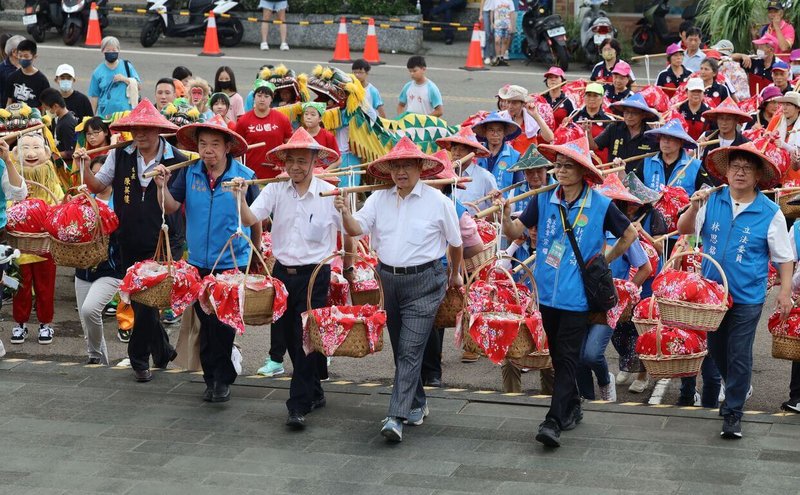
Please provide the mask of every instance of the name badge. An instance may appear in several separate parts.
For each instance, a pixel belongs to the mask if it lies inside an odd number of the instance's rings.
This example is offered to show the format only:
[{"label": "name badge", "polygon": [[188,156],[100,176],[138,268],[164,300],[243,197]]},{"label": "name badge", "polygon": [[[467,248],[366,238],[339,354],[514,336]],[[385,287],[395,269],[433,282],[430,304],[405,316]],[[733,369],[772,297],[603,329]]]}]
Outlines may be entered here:
[{"label": "name badge", "polygon": [[554,241],[549,250],[545,261],[547,265],[551,266],[554,268],[558,269],[560,265],[563,256],[565,252],[565,245],[559,241]]}]

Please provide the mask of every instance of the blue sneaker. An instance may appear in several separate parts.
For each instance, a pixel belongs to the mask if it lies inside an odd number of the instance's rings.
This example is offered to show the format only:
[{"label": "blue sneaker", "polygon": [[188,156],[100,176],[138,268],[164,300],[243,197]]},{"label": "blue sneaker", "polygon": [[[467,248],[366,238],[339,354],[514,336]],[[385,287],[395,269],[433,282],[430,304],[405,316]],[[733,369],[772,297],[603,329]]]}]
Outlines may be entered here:
[{"label": "blue sneaker", "polygon": [[171,309],[165,309],[162,313],[161,319],[164,324],[171,325],[177,323],[181,321],[181,316],[177,316]]},{"label": "blue sneaker", "polygon": [[381,435],[385,437],[387,441],[396,442],[402,442],[402,434],[403,426],[401,422],[397,418],[393,417],[388,417],[383,420],[383,426],[381,430]]},{"label": "blue sneaker", "polygon": [[286,373],[282,363],[274,362],[268,357],[265,362],[263,366],[257,370],[257,374],[263,376],[268,377],[272,377]]},{"label": "blue sneaker", "polygon": [[425,417],[429,416],[429,410],[427,404],[425,404],[419,408],[412,408],[407,419],[402,422],[405,424],[416,426],[422,425]]}]

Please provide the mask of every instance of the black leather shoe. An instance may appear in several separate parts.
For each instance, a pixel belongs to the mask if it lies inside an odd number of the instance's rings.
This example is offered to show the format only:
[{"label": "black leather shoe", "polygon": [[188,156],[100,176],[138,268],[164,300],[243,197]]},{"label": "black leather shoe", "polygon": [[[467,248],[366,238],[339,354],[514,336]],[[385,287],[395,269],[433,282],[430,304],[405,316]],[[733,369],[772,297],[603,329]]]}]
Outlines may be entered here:
[{"label": "black leather shoe", "polygon": [[225,402],[230,400],[231,393],[230,386],[226,384],[219,383],[215,383],[213,390],[212,397],[212,402]]},{"label": "black leather shoe", "polygon": [[549,447],[560,447],[560,429],[556,422],[551,419],[548,419],[539,425],[538,433],[535,438],[537,441]]},{"label": "black leather shoe", "polygon": [[305,418],[303,414],[298,411],[289,411],[289,414],[285,424],[293,430],[300,430],[305,428]]},{"label": "black leather shoe", "polygon": [[96,365],[101,364],[101,362],[100,358],[92,357],[90,358],[88,358],[87,363],[89,365]]},{"label": "black leather shoe", "polygon": [[207,385],[202,397],[203,401],[210,402],[212,402],[213,394],[213,387]]},{"label": "black leather shoe", "polygon": [[327,398],[323,397],[322,398],[315,400],[311,402],[311,411],[318,409],[324,408],[326,405],[326,399]]},{"label": "black leather shoe", "polygon": [[583,417],[582,409],[580,405],[577,405],[571,410],[568,421],[561,429],[564,431],[572,430],[582,421]]},{"label": "black leather shoe", "polygon": [[134,374],[136,382],[148,382],[152,380],[153,376],[149,369],[143,370],[134,370]]},{"label": "black leather shoe", "polygon": [[429,387],[440,388],[442,387],[442,383],[440,378],[438,377],[430,377],[424,384],[424,385]]}]

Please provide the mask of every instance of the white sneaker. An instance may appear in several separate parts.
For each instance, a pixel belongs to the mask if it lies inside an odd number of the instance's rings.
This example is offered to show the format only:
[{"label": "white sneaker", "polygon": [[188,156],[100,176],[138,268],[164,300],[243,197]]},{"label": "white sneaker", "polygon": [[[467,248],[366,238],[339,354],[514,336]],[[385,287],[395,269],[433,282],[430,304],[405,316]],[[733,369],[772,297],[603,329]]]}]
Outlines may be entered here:
[{"label": "white sneaker", "polygon": [[1,357],[5,356],[6,352],[5,348],[3,344],[2,340],[0,340],[0,357]]},{"label": "white sneaker", "polygon": [[719,403],[720,403],[724,402],[726,397],[724,384],[720,389],[719,396],[718,394],[718,399]]},{"label": "white sneaker", "polygon": [[240,350],[235,344],[232,348],[231,359],[232,363],[237,375],[242,375],[242,356]]},{"label": "white sneaker", "polygon": [[260,50],[265,51],[269,50],[270,49],[268,43],[266,42],[262,42],[260,45]]},{"label": "white sneaker", "polygon": [[484,64],[486,65],[490,65],[492,63],[492,59],[490,57],[486,57],[484,60]]},{"label": "white sneaker", "polygon": [[745,400],[746,402],[753,394],[754,390],[752,385],[751,385],[748,390]]},{"label": "white sneaker", "polygon": [[694,406],[697,407],[701,407],[702,405],[702,397],[700,393],[696,391],[694,395]]},{"label": "white sneaker", "polygon": [[28,334],[27,328],[25,324],[19,324],[12,329],[12,335],[10,341],[13,344],[23,344]]},{"label": "white sneaker", "polygon": [[609,383],[605,386],[600,386],[599,388],[600,396],[601,400],[612,402],[617,402],[617,395],[615,379],[613,373],[609,372]]},{"label": "white sneaker", "polygon": [[286,42],[282,42],[280,46],[280,50],[283,51],[289,51],[289,46]]},{"label": "white sneaker", "polygon": [[48,345],[52,343],[54,334],[54,329],[48,324],[40,324],[39,332],[38,337],[38,343],[42,345]]},{"label": "white sneaker", "polygon": [[641,393],[645,391],[649,385],[649,379],[641,380],[636,379],[629,387],[628,391],[632,393]]},{"label": "white sneaker", "polygon": [[617,385],[623,385],[630,384],[634,378],[632,373],[623,371],[620,371],[616,376],[615,381]]}]

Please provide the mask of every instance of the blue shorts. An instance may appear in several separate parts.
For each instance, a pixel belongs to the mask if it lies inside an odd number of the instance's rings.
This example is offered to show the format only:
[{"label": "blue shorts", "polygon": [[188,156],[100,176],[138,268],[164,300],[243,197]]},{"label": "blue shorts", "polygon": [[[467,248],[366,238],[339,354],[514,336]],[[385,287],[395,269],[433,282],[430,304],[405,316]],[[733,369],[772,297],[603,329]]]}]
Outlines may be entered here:
[{"label": "blue shorts", "polygon": [[264,9],[269,10],[275,12],[288,9],[288,0],[275,1],[261,0],[258,7],[260,9]]},{"label": "blue shorts", "polygon": [[494,33],[495,40],[496,39],[501,39],[510,38],[510,33],[508,28],[495,28]]}]

